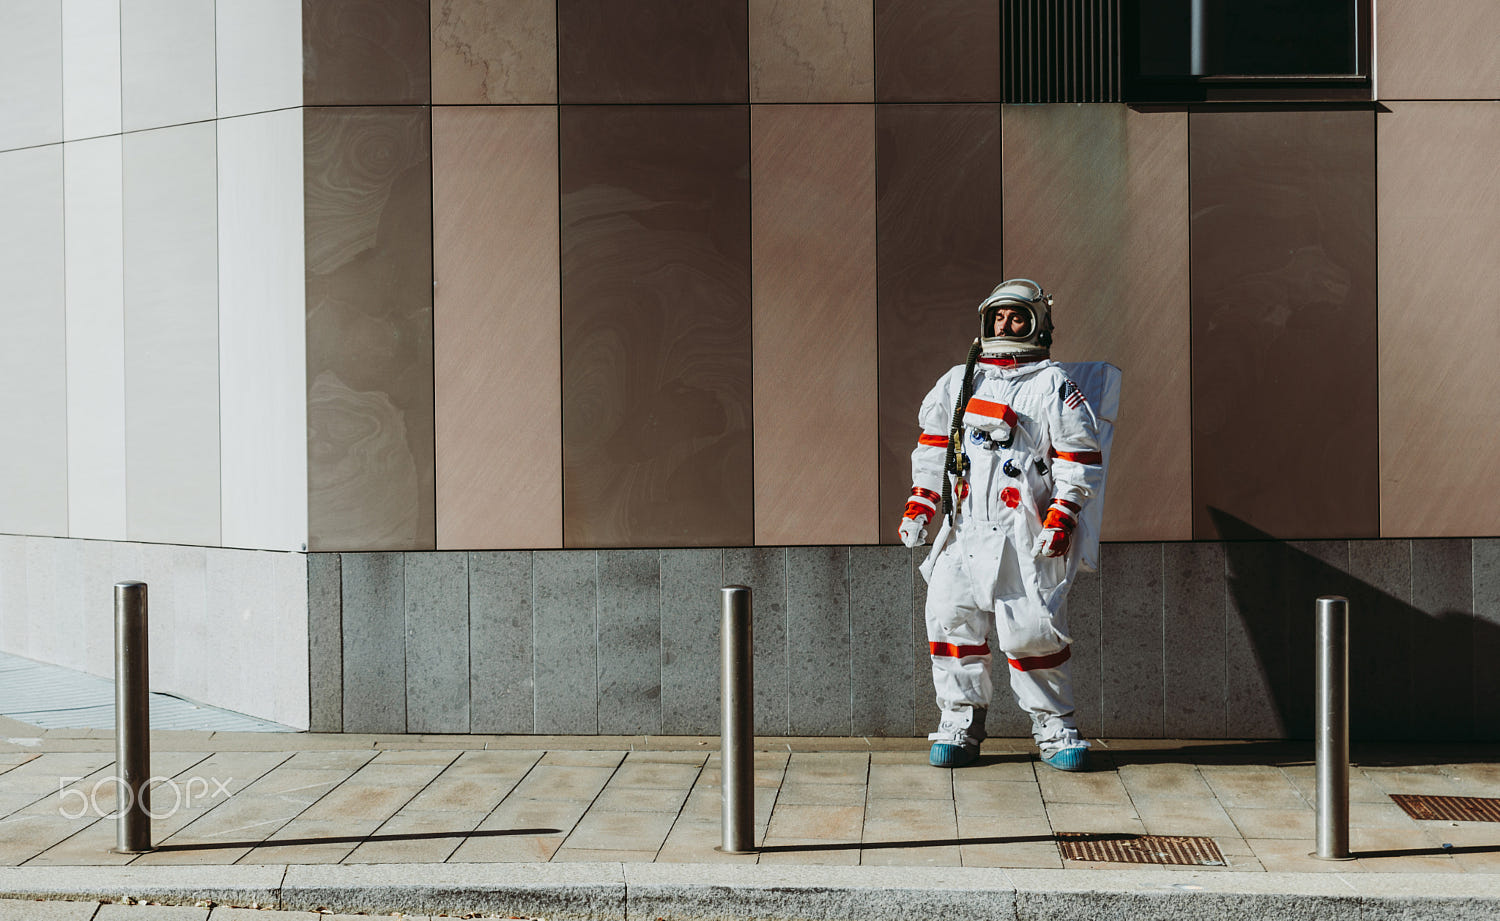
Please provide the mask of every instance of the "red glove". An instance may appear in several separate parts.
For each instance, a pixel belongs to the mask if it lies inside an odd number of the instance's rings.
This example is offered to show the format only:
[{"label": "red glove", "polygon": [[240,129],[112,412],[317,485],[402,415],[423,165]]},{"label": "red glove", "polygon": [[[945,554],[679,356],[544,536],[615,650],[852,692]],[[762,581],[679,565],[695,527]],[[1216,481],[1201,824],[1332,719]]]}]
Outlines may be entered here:
[{"label": "red glove", "polygon": [[1043,532],[1038,536],[1033,551],[1037,557],[1060,557],[1070,549],[1071,535],[1077,525],[1077,515],[1081,507],[1076,503],[1062,499],[1054,499],[1048,509],[1043,522]]}]

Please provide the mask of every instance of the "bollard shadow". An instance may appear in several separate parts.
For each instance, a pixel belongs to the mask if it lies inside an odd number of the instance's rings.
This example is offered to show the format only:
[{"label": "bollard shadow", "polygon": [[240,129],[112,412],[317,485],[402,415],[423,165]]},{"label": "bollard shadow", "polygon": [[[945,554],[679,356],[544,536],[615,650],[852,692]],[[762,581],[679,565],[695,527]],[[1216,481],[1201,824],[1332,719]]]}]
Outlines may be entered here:
[{"label": "bollard shadow", "polygon": [[277,839],[263,839],[255,841],[220,842],[185,844],[165,844],[155,847],[156,852],[176,852],[330,844],[368,843],[394,841],[410,841],[440,839],[498,837],[505,836],[562,834],[561,830],[554,828],[523,828],[521,829],[483,830],[375,835],[330,836]]},{"label": "bollard shadow", "polygon": [[[1255,740],[1243,742],[1210,743],[1156,748],[1108,749],[1104,760],[1099,758],[1099,749],[1094,754],[1102,769],[1131,764],[1231,765],[1289,767],[1314,765],[1314,751],[1305,740]],[[1436,744],[1428,742],[1402,742],[1368,741],[1351,743],[1351,762],[1365,766],[1376,767],[1413,767],[1440,764],[1500,764],[1500,744],[1489,742],[1470,742],[1455,744]]]},{"label": "bollard shadow", "polygon": [[1475,649],[1500,649],[1500,626],[1473,613],[1472,546],[1470,541],[1347,540],[1283,541],[1221,510],[1208,509],[1224,547],[1230,608],[1227,690],[1243,735],[1311,740],[1314,729],[1314,605],[1318,595],[1341,595],[1349,599],[1350,738],[1359,741],[1431,740],[1441,743],[1500,739],[1500,726],[1482,724],[1477,708]]},{"label": "bollard shadow", "polygon": [[[860,850],[899,849],[913,848],[1030,843],[1060,843],[1057,835],[1030,835],[1026,836],[992,836],[907,840],[875,842],[829,842],[824,844],[771,845],[753,849],[756,853],[765,854]],[[1131,841],[1139,839],[1140,835],[1125,833],[1087,833],[1069,835],[1069,841],[1101,842],[1106,841]]]},{"label": "bollard shadow", "polygon": [[1351,850],[1349,854],[1351,858],[1425,857],[1470,854],[1500,853],[1500,844],[1495,845],[1485,845],[1395,849],[1360,851]]}]

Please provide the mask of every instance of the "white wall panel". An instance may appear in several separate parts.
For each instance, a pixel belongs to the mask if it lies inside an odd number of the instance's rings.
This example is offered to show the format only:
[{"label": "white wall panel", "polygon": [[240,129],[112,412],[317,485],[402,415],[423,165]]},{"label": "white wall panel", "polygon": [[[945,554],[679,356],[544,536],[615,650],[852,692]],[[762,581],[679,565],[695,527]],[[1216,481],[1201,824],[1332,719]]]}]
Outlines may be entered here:
[{"label": "white wall panel", "polygon": [[30,629],[26,566],[26,538],[12,535],[0,534],[0,651],[23,655],[27,652]]},{"label": "white wall panel", "polygon": [[293,109],[219,121],[219,340],[222,464],[222,542],[225,546],[293,550],[305,548],[308,522],[304,254],[303,243],[302,112]]},{"label": "white wall panel", "polygon": [[225,117],[299,106],[302,102],[302,3],[298,0],[218,0],[216,10],[218,116]]},{"label": "white wall panel", "polygon": [[68,533],[75,537],[122,540],[126,537],[124,314],[122,219],[122,141],[118,135],[64,144],[66,323],[67,361]]},{"label": "white wall panel", "polygon": [[67,503],[63,233],[63,153],[61,144],[0,153],[0,433],[0,531],[22,534],[61,535],[67,532]]},{"label": "white wall panel", "polygon": [[201,613],[178,608],[175,636],[177,675],[184,695],[236,711],[304,728],[307,724],[307,652],[306,559],[300,554],[207,548],[203,552],[203,580],[209,588]]},{"label": "white wall panel", "polygon": [[67,641],[81,628],[61,610],[59,587],[66,579],[66,573],[61,571],[62,563],[60,548],[65,540],[42,537],[25,537],[25,562],[28,610],[28,642],[21,655],[40,661],[75,667],[81,665],[81,657],[73,656]]},{"label": "white wall panel", "polygon": [[0,0],[0,150],[59,142],[62,136],[62,22],[61,0]]},{"label": "white wall panel", "polygon": [[121,126],[120,0],[66,0],[62,8],[62,119],[63,137],[68,140],[120,133]]},{"label": "white wall panel", "polygon": [[72,666],[93,675],[112,678],[114,666],[113,605],[113,585],[118,579],[111,574],[111,542],[94,540],[56,540],[62,562],[57,597],[59,620],[68,625],[66,629],[68,652],[74,659]]},{"label": "white wall panel", "polygon": [[206,0],[130,0],[121,4],[122,123],[126,131],[181,124],[215,118],[216,111],[215,69],[215,4]]},{"label": "white wall panel", "polygon": [[128,535],[131,540],[216,545],[220,535],[219,418],[215,125],[204,123],[129,134],[124,137],[124,234],[126,414]]},{"label": "white wall panel", "polygon": [[[206,594],[203,572],[204,549],[152,544],[124,543],[117,546],[138,548],[140,556],[138,579],[148,584],[150,660],[151,685],[158,689],[171,689],[176,693],[192,696],[178,678],[177,651],[179,633],[177,613],[179,606],[199,611],[204,607]],[[178,565],[183,558],[197,562],[195,566]]]},{"label": "white wall panel", "polygon": [[[297,729],[308,729],[310,714],[309,627],[307,557],[300,553],[267,554],[271,559],[271,594],[277,599],[273,622],[267,627],[274,639],[275,647],[271,654],[275,663],[275,670],[267,669],[262,680],[271,682],[265,696],[275,707],[265,717]],[[251,652],[243,653],[250,659]]]}]

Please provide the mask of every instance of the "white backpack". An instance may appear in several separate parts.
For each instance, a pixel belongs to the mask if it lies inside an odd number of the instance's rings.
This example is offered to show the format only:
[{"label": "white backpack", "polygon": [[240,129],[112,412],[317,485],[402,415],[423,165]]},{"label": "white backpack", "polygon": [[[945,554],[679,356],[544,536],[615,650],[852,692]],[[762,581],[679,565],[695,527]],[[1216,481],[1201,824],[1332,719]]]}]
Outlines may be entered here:
[{"label": "white backpack", "polygon": [[[1099,438],[1106,485],[1115,422],[1118,414],[1122,374],[1120,369],[1106,362],[1058,362],[1060,366],[1080,389],[1094,411],[1099,424]],[[1097,493],[1084,508],[1072,543],[1078,555],[1079,568],[1086,571],[1096,571],[1098,567],[1099,540],[1105,496],[1105,485],[1101,484]]]}]

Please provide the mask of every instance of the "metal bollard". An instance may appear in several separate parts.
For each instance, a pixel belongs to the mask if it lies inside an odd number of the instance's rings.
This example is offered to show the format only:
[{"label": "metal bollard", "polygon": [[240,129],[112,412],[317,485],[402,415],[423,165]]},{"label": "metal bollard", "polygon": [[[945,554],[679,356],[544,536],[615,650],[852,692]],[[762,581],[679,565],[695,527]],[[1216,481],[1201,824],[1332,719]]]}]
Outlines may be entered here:
[{"label": "metal bollard", "polygon": [[116,722],[117,826],[116,853],[137,854],[152,850],[148,783],[150,776],[148,621],[147,584],[139,581],[123,581],[114,585],[115,628]]},{"label": "metal bollard", "polygon": [[1327,860],[1349,860],[1349,774],[1348,649],[1348,600],[1340,596],[1322,596],[1316,602],[1316,849],[1312,856]]},{"label": "metal bollard", "polygon": [[735,585],[722,588],[721,745],[722,810],[722,844],[717,850],[727,853],[749,853],[754,851],[753,653],[752,610],[751,590],[747,586]]}]

